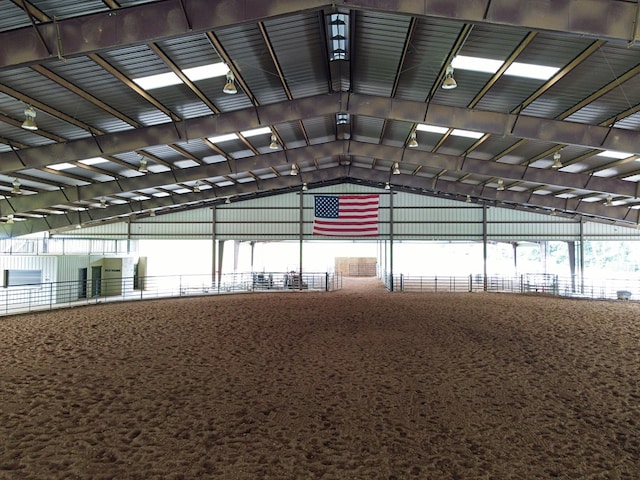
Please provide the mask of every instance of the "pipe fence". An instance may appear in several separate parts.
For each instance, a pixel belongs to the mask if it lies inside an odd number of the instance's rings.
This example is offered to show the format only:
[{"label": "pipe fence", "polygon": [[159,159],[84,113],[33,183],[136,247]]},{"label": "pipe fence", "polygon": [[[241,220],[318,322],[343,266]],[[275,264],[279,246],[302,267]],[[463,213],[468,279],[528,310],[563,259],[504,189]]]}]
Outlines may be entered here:
[{"label": "pipe fence", "polygon": [[130,277],[112,279],[91,279],[84,281],[51,282],[16,286],[0,287],[0,315],[4,315],[102,303],[176,297],[240,293],[251,293],[283,291],[334,291],[342,288],[342,275],[325,272],[305,273],[301,275],[296,272],[249,272],[225,274],[219,276],[205,275],[189,275]]},{"label": "pipe fence", "polygon": [[469,292],[480,291],[527,294],[542,294],[569,297],[600,299],[640,300],[640,278],[593,278],[565,277],[552,274],[523,274],[515,276],[485,276],[481,274],[471,274],[467,276],[420,276],[400,274],[383,274],[382,279],[387,289],[391,291],[414,292]]}]

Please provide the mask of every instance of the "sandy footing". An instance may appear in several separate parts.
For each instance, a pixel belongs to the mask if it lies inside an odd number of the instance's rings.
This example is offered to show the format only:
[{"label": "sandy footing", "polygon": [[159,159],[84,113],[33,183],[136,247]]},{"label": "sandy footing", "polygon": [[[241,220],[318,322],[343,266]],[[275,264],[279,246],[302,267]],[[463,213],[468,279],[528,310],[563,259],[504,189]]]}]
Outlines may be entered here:
[{"label": "sandy footing", "polygon": [[0,479],[298,479],[307,478],[338,479],[632,479],[640,473],[640,304],[635,302],[574,300],[547,297],[477,293],[458,294],[388,293],[376,279],[346,279],[342,292],[294,292],[198,297],[102,305],[0,318]]}]

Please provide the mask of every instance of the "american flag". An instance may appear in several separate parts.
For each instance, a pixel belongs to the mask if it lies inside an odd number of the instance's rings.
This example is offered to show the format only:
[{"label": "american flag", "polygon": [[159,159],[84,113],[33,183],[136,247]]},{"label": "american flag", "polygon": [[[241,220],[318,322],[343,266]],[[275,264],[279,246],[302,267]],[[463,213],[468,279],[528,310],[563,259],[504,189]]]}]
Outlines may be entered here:
[{"label": "american flag", "polygon": [[313,230],[313,235],[358,237],[365,236],[378,236],[378,218],[379,194],[369,195],[342,195],[336,196],[318,195],[314,196],[315,204]]}]

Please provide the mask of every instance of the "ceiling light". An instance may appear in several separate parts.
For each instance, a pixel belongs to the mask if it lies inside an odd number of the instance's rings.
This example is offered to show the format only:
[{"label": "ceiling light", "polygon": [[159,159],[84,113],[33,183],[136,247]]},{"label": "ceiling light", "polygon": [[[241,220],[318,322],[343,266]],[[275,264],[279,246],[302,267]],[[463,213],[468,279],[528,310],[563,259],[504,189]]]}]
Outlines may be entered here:
[{"label": "ceiling light", "polygon": [[227,197],[225,201],[225,204],[230,204],[231,202],[230,197]]},{"label": "ceiling light", "polygon": [[499,191],[503,191],[505,189],[504,184],[504,183],[503,179],[498,179],[497,182],[497,190]]},{"label": "ceiling light", "polygon": [[272,149],[278,149],[279,145],[276,137],[275,134],[271,134],[269,148]]},{"label": "ceiling light", "polygon": [[400,173],[399,165],[398,162],[394,162],[392,168],[392,174],[395,175],[399,175]]},{"label": "ceiling light", "polygon": [[199,193],[200,191],[200,183],[198,180],[194,183],[193,192],[195,193]]},{"label": "ceiling light", "polygon": [[610,206],[614,205],[612,203],[613,199],[611,195],[609,195],[606,199],[604,205],[606,206]]},{"label": "ceiling light", "polygon": [[550,212],[551,217],[552,216],[556,216],[557,214],[555,208],[552,208]]},{"label": "ceiling light", "polygon": [[13,214],[9,214],[7,217],[7,219],[6,223],[9,224],[14,224],[14,216]]},{"label": "ceiling light", "polygon": [[293,176],[298,175],[298,167],[294,164],[292,164],[291,170],[289,174]]},{"label": "ceiling light", "polygon": [[21,189],[20,188],[20,182],[16,177],[12,183],[12,187],[11,193],[17,195],[21,195],[22,193]]},{"label": "ceiling light", "polygon": [[409,147],[412,148],[418,147],[417,136],[415,131],[413,131],[410,136],[410,140],[408,144]]},{"label": "ceiling light", "polygon": [[303,191],[307,191],[308,189],[307,183],[305,181],[302,185],[302,189]]},{"label": "ceiling light", "polygon": [[469,194],[468,196],[467,194],[466,199],[466,203],[472,203],[472,200]]},{"label": "ceiling light", "polygon": [[105,208],[107,207],[106,198],[104,197],[103,196],[100,200],[100,204],[99,208]]},{"label": "ceiling light", "polygon": [[38,127],[35,121],[36,111],[31,106],[27,106],[24,111],[25,119],[21,126],[24,129],[32,131],[38,130]]},{"label": "ceiling light", "polygon": [[561,160],[560,162],[561,156],[560,151],[559,153],[558,151],[554,153],[553,158],[554,161],[551,167],[554,169],[558,169],[563,167]]},{"label": "ceiling light", "polygon": [[147,163],[147,161],[145,157],[141,157],[139,166],[138,171],[144,173],[148,172]]},{"label": "ceiling light", "polygon": [[384,187],[386,190],[390,190],[391,186],[390,188],[390,183],[388,182],[386,182]]},{"label": "ceiling light", "polygon": [[151,217],[155,217],[156,215],[156,214],[155,210],[150,210],[149,215]]},{"label": "ceiling light", "polygon": [[235,94],[237,93],[237,89],[235,85],[235,77],[232,71],[230,70],[226,73],[226,77],[227,81],[223,89],[223,93],[228,94]]},{"label": "ceiling light", "polygon": [[454,72],[454,67],[450,64],[446,67],[445,77],[442,84],[442,88],[447,90],[454,89],[457,87],[457,83],[454,78],[453,76]]}]

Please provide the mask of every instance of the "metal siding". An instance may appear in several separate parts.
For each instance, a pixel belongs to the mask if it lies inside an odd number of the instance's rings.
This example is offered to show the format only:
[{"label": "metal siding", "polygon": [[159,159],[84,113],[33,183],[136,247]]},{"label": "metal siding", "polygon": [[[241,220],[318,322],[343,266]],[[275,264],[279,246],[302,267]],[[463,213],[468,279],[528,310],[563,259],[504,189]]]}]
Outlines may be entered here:
[{"label": "metal siding", "polygon": [[587,222],[583,224],[583,233],[585,240],[613,240],[617,241],[624,240],[640,240],[640,229],[626,229],[616,226],[598,223]]},{"label": "metal siding", "polygon": [[[394,240],[446,240],[464,239],[481,241],[483,210],[481,206],[444,198],[411,194],[406,192],[393,192]],[[215,206],[216,239],[271,240],[298,240],[300,233],[300,193],[287,193],[280,195]],[[213,238],[212,223],[214,215],[210,207],[187,211],[177,212],[134,220],[130,224],[116,223],[64,232],[65,236],[80,238],[127,238],[130,230],[130,238],[178,239]],[[490,240],[504,241],[545,240],[580,240],[580,223],[565,217],[489,206],[487,213],[487,235]],[[389,191],[352,184],[341,184],[314,189],[303,195],[303,239],[318,240],[311,233],[314,214],[313,196],[320,194],[331,195],[373,193],[380,194],[379,226],[380,238],[388,238],[391,232],[389,221],[391,213]],[[640,230],[630,229],[598,223],[586,222],[583,228],[585,240],[618,240],[625,239],[640,240]]]},{"label": "metal siding", "polygon": [[[44,283],[56,281],[56,273],[57,267],[55,257],[41,256],[15,256],[10,255],[6,256],[0,256],[0,273],[2,273],[6,270],[42,270],[42,282]],[[4,277],[2,275],[2,281],[4,281]]]}]

